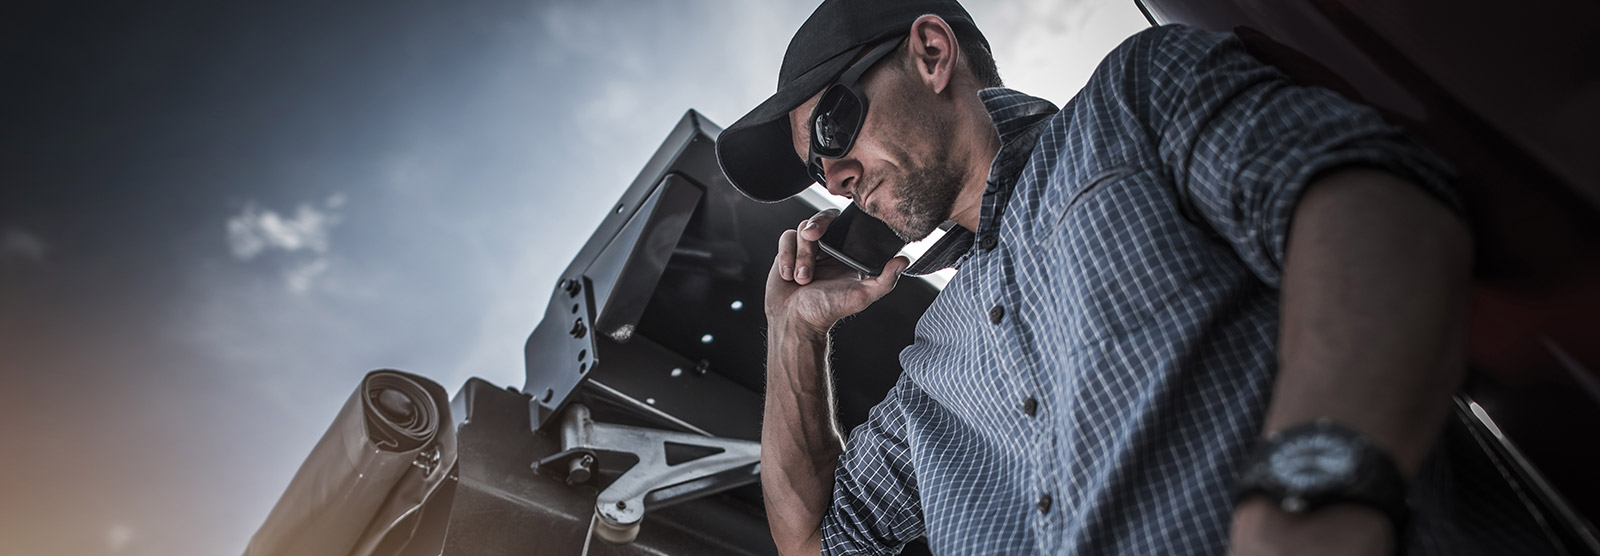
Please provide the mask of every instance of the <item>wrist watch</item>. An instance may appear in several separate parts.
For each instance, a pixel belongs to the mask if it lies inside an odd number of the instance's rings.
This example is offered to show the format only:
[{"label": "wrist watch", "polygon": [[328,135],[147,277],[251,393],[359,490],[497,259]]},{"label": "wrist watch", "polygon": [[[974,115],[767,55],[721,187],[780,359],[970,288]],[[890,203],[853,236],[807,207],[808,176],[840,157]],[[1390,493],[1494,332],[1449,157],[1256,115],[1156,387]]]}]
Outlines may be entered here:
[{"label": "wrist watch", "polygon": [[1351,504],[1372,508],[1386,515],[1393,526],[1396,555],[1404,553],[1410,509],[1406,501],[1406,481],[1392,458],[1369,440],[1355,431],[1326,419],[1292,427],[1269,436],[1257,449],[1249,460],[1235,491],[1235,504],[1260,495],[1272,501],[1283,511],[1291,514],[1304,515],[1332,505]]}]

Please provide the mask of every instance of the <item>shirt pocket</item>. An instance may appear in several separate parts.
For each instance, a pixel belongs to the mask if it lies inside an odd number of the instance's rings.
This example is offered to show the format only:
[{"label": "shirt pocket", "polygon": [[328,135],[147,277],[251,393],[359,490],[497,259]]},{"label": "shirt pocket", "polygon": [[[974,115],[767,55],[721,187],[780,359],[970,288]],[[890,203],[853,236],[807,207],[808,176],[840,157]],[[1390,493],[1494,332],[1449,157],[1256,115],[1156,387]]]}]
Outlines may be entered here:
[{"label": "shirt pocket", "polygon": [[1048,274],[1047,282],[1059,297],[1058,311],[1073,331],[1069,336],[1085,342],[1116,340],[1182,311],[1185,295],[1202,274],[1210,250],[1206,234],[1184,217],[1174,189],[1160,182],[1158,173],[1124,166],[1097,171],[1060,195],[1049,220],[1051,227],[1037,251]]},{"label": "shirt pocket", "polygon": [[1040,235],[1047,241],[1053,238],[1055,231],[1060,230],[1063,222],[1077,205],[1084,199],[1101,189],[1133,174],[1135,170],[1129,166],[1116,166],[1087,173],[1087,177],[1064,187],[1058,186],[1051,187],[1053,194],[1047,193],[1045,197],[1046,215],[1044,221],[1050,224],[1049,232]]}]

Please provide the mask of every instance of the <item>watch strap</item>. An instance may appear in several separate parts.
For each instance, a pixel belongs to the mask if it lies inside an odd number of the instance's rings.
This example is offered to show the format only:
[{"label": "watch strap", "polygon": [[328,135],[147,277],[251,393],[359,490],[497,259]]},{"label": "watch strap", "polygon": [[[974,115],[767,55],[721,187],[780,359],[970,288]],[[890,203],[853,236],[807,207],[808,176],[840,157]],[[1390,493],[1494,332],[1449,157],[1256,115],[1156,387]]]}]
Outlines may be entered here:
[{"label": "watch strap", "polygon": [[[1294,514],[1307,514],[1329,506],[1347,504],[1362,506],[1377,510],[1390,520],[1394,536],[1395,555],[1405,553],[1411,524],[1411,509],[1406,499],[1407,481],[1392,457],[1364,436],[1349,428],[1325,419],[1286,428],[1264,440],[1249,459],[1234,492],[1235,504],[1257,496],[1267,498],[1284,511]],[[1322,491],[1296,492],[1277,478],[1269,463],[1272,456],[1290,440],[1311,435],[1322,435],[1346,443],[1356,451],[1357,462],[1351,481]]]}]

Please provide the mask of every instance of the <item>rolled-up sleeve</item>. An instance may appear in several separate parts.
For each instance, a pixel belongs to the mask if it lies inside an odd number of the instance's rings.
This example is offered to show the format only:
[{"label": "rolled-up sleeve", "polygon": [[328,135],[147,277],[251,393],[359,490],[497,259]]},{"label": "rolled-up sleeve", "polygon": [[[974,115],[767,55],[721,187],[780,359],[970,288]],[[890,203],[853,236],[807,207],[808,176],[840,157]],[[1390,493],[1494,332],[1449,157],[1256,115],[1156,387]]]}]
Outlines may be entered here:
[{"label": "rolled-up sleeve", "polygon": [[1182,26],[1168,26],[1141,33],[1112,55],[1125,57],[1124,101],[1152,139],[1185,208],[1232,245],[1251,270],[1270,285],[1279,286],[1290,223],[1296,204],[1308,184],[1329,171],[1353,165],[1384,169],[1419,186],[1460,214],[1461,205],[1450,185],[1451,171],[1442,160],[1417,144],[1396,127],[1385,122],[1376,111],[1321,87],[1298,86],[1279,70],[1256,60],[1235,35],[1205,32]]},{"label": "rolled-up sleeve", "polygon": [[902,398],[917,387],[904,374],[883,401],[872,409],[867,420],[851,432],[837,467],[832,503],[821,523],[823,555],[896,554],[904,544],[922,536],[924,529],[919,497],[908,436],[907,419],[902,403]]}]

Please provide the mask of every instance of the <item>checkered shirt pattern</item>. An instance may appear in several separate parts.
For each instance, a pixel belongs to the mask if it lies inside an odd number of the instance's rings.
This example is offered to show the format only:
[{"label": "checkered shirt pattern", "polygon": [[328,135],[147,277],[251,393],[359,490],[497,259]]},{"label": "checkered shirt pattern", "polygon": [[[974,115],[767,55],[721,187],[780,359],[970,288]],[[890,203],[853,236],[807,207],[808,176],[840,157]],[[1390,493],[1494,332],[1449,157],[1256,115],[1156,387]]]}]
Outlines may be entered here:
[{"label": "checkered shirt pattern", "polygon": [[[915,342],[901,353],[902,376],[865,423],[851,432],[837,468],[832,505],[822,521],[823,554],[889,554],[921,536],[939,554],[1224,555],[1232,511],[1230,488],[1262,426],[1276,367],[1280,284],[1287,229],[1297,198],[1310,180],[1337,167],[1368,164],[1398,173],[1454,206],[1445,165],[1371,111],[1323,89],[1300,87],[1248,55],[1237,38],[1167,25],[1134,35],[1108,56],[1083,90],[1060,111],[1046,101],[1002,88],[980,92],[1004,145],[993,164],[976,233],[957,227],[909,270],[920,274],[955,265],[959,270],[918,323]],[[1494,543],[1473,540],[1475,523],[1494,513],[1469,511],[1476,501],[1456,496],[1447,459],[1438,448],[1411,491],[1416,514],[1410,554],[1495,554]]]}]

